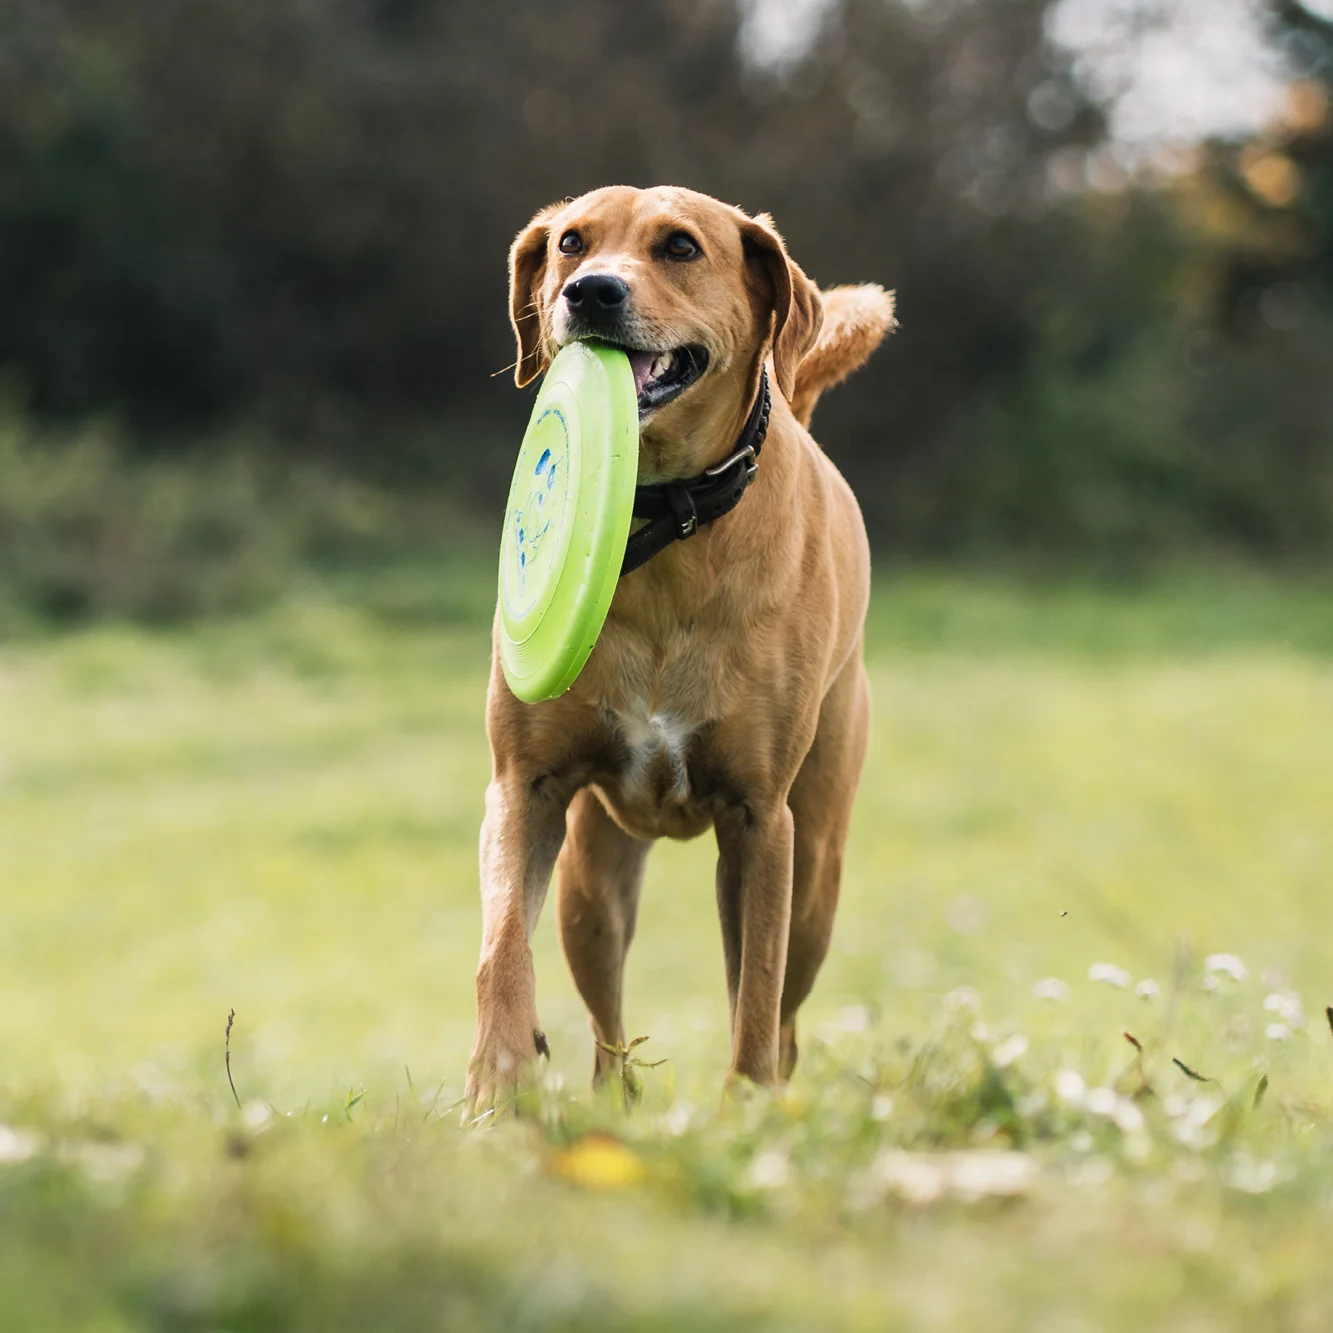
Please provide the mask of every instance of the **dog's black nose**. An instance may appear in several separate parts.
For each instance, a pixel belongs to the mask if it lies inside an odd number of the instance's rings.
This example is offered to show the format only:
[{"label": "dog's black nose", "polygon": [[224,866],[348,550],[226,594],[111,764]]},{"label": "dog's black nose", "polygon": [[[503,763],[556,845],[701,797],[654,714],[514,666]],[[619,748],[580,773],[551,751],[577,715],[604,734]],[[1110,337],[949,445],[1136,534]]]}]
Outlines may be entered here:
[{"label": "dog's black nose", "polygon": [[623,305],[629,296],[629,287],[622,279],[610,274],[590,274],[566,284],[563,294],[570,308],[592,314],[602,311],[612,311]]}]

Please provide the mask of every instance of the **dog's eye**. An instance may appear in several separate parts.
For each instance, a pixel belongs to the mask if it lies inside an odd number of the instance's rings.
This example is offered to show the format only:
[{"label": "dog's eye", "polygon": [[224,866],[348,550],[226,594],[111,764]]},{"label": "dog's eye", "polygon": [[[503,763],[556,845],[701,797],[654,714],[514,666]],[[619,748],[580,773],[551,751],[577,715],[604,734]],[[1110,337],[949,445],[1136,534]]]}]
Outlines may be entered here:
[{"label": "dog's eye", "polygon": [[663,245],[663,253],[668,257],[680,260],[694,259],[702,253],[700,246],[689,234],[683,231],[677,231],[669,236]]},{"label": "dog's eye", "polygon": [[562,235],[557,246],[561,253],[567,255],[577,255],[583,253],[584,247],[582,239],[576,231],[570,229]]}]

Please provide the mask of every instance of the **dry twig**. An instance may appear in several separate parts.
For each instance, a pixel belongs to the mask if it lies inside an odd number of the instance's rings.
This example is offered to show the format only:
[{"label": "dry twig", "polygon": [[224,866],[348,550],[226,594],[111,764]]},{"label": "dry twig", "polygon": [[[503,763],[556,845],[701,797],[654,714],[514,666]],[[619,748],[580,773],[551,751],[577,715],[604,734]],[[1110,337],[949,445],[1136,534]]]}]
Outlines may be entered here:
[{"label": "dry twig", "polygon": [[241,1102],[236,1090],[230,1067],[230,1052],[229,1045],[231,1032],[235,1016],[234,1008],[230,1010],[226,1025],[224,1037],[225,1066],[228,1079],[237,1107],[241,1108]]},{"label": "dry twig", "polygon": [[1173,1063],[1191,1080],[1203,1083],[1208,1083],[1215,1082],[1215,1080],[1199,1073],[1191,1068],[1178,1058],[1173,1057]]},{"label": "dry twig", "polygon": [[636,1068],[652,1069],[666,1063],[666,1059],[653,1062],[646,1062],[632,1056],[632,1051],[650,1038],[645,1036],[636,1038],[627,1044],[614,1045],[598,1042],[597,1046],[619,1062],[619,1074],[626,1108],[636,1103],[641,1095],[642,1087],[640,1080],[635,1072]]}]

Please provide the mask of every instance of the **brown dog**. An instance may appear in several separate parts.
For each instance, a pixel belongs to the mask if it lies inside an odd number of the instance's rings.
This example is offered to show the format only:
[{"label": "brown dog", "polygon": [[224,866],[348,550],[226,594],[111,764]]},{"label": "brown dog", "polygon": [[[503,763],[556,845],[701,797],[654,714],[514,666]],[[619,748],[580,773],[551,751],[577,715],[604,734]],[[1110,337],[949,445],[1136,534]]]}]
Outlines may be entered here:
[{"label": "brown dog", "polygon": [[517,238],[510,255],[511,316],[518,343],[517,383],[524,386],[571,340],[593,336],[627,349],[640,397],[640,484],[695,478],[732,454],[769,379],[774,382],[770,421],[754,481],[735,508],[622,578],[597,646],[567,695],[535,706],[515,700],[494,654],[486,717],[494,765],[481,836],[483,939],[477,980],[478,1022],[467,1087],[469,1107],[496,1105],[546,1045],[538,1017],[530,941],[555,867],[561,942],[599,1043],[622,1042],[621,984],[648,849],[657,837],[691,838],[713,826],[719,850],[716,885],[731,1011],[731,1073],[764,1084],[789,1075],[796,1057],[795,1018],[829,947],[849,817],[868,738],[869,697],[861,650],[870,565],[863,523],[853,493],[805,429],[820,391],[861,364],[893,324],[893,298],[875,286],[820,292],[792,260],[770,221],[685,189],[611,187],[544,209]]}]

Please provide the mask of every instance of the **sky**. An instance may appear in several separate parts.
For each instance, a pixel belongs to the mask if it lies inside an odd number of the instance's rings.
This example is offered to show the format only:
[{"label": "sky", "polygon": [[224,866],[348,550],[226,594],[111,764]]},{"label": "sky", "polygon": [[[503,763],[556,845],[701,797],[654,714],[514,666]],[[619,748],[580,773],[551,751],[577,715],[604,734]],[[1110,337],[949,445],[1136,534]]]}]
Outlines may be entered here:
[{"label": "sky", "polygon": [[1049,13],[1048,36],[1075,56],[1075,74],[1085,91],[1109,109],[1111,138],[1132,148],[1166,143],[1186,145],[1212,137],[1242,137],[1274,119],[1282,106],[1289,75],[1286,61],[1266,35],[1262,5],[1254,0],[1060,0]]},{"label": "sky", "polygon": [[[1299,52],[1277,50],[1264,29],[1265,0],[1056,0],[1048,20],[1048,36],[1074,56],[1076,75],[1086,91],[1108,109],[1111,135],[1131,156],[1171,145],[1187,146],[1209,138],[1240,138],[1270,123],[1281,107],[1285,86],[1299,70]],[[839,0],[739,0],[743,12],[742,55],[752,65],[779,69],[797,62],[835,11]],[[1333,0],[1300,0],[1310,12],[1333,21]],[[951,0],[884,0],[917,9]]]}]

